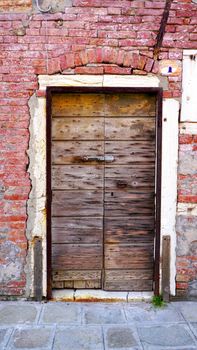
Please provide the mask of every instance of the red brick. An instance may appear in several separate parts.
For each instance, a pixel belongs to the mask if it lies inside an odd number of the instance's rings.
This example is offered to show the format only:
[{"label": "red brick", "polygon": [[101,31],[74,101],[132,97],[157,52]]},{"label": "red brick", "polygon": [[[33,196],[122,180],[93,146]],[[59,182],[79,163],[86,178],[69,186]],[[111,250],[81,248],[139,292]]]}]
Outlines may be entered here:
[{"label": "red brick", "polygon": [[194,196],[190,195],[178,195],[178,201],[182,203],[197,203],[197,197],[195,194]]},{"label": "red brick", "polygon": [[193,141],[193,136],[191,135],[180,135],[179,138],[179,143],[182,144],[191,144]]},{"label": "red brick", "polygon": [[125,75],[131,74],[131,68],[126,68],[111,66],[105,66],[104,69],[104,73],[107,74],[118,74],[116,75],[120,74]]},{"label": "red brick", "polygon": [[96,49],[89,49],[88,51],[87,49],[88,63],[96,63],[97,61]]},{"label": "red brick", "polygon": [[96,62],[98,63],[102,63],[103,61],[103,52],[102,48],[96,48]]},{"label": "red brick", "polygon": [[95,74],[95,75],[99,74],[103,74],[103,67],[78,67],[76,68],[75,69],[75,73],[78,74]]},{"label": "red brick", "polygon": [[144,69],[146,72],[151,72],[154,62],[154,60],[150,58],[147,58],[147,59]]}]

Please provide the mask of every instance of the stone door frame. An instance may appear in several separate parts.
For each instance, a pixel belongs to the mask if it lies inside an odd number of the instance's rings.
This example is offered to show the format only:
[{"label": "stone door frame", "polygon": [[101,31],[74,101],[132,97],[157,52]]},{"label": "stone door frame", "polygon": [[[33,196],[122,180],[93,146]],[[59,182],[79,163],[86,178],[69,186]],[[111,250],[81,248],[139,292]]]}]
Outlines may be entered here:
[{"label": "stone door frame", "polygon": [[[29,249],[27,257],[25,270],[27,279],[26,292],[28,296],[34,296],[34,273],[35,269],[34,254],[34,247],[35,239],[42,239],[42,261],[43,271],[42,278],[43,284],[42,286],[43,296],[47,297],[47,273],[46,234],[47,230],[46,213],[46,88],[52,86],[108,87],[155,88],[162,87],[159,78],[151,74],[146,76],[99,75],[58,75],[41,75],[38,77],[39,89],[29,100],[29,107],[31,116],[29,129],[30,133],[30,138],[28,154],[29,156],[29,172],[32,186],[28,202],[27,209],[28,215],[26,236],[29,242]],[[161,219],[161,235],[170,235],[171,239],[170,276],[170,291],[171,295],[175,295],[176,258],[176,233],[175,229],[176,217],[177,195],[177,173],[178,151],[178,126],[179,102],[175,99],[163,99],[163,105],[162,158],[162,180]],[[163,249],[160,245],[160,253]]]}]

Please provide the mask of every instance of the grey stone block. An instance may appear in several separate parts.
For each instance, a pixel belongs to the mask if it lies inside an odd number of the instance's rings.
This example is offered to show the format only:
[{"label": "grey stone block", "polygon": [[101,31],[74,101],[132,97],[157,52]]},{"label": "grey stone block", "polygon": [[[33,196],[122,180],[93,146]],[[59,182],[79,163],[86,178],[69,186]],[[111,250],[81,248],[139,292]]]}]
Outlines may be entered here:
[{"label": "grey stone block", "polygon": [[156,322],[154,323],[163,322],[177,322],[184,321],[184,320],[181,314],[177,312],[173,307],[167,306],[158,309],[153,307],[150,305],[142,305],[139,307],[134,306],[132,307],[127,307],[125,310],[126,315],[128,322]]},{"label": "grey stone block", "polygon": [[104,332],[105,342],[105,348],[111,350],[109,349],[124,350],[130,350],[137,349],[141,346],[140,345],[137,341],[137,337],[135,332],[131,327],[125,326],[115,326],[107,328]]},{"label": "grey stone block", "polygon": [[20,304],[15,303],[11,304],[5,304],[5,305],[0,311],[0,325],[13,324],[32,323],[34,323],[36,320],[38,312],[38,309],[34,306],[30,304]]},{"label": "grey stone block", "polygon": [[94,307],[88,306],[84,308],[84,322],[87,324],[121,324],[126,322],[123,311],[117,306],[117,307],[112,306],[100,305],[101,306],[94,305]]},{"label": "grey stone block", "polygon": [[4,349],[7,344],[9,340],[10,334],[11,336],[12,328],[0,328],[0,348],[1,350]]},{"label": "grey stone block", "polygon": [[185,319],[190,322],[197,322],[197,302],[193,301],[195,302],[174,302],[173,305],[176,309],[180,311]]},{"label": "grey stone block", "polygon": [[28,349],[41,350],[46,350],[51,349],[54,336],[54,329],[50,327],[33,327],[29,328],[26,328],[16,329],[10,341],[9,346],[9,350],[24,350]]},{"label": "grey stone block", "polygon": [[69,304],[70,303],[49,303],[44,306],[42,314],[40,321],[40,323],[51,324],[56,324],[54,323],[61,324],[80,324],[81,322],[80,307],[77,305],[73,303]]},{"label": "grey stone block", "polygon": [[177,218],[176,226],[177,236],[177,254],[178,256],[189,255],[196,255],[197,248],[196,237],[197,218],[194,216],[178,215]]},{"label": "grey stone block", "polygon": [[188,296],[190,299],[197,300],[197,280],[195,280],[189,283],[188,293]]},{"label": "grey stone block", "polygon": [[192,330],[197,340],[197,322],[193,322],[191,323],[190,323]]},{"label": "grey stone block", "polygon": [[85,326],[87,327],[66,327],[68,328],[59,327],[56,332],[53,350],[104,350],[103,341],[102,331],[101,328],[97,327],[89,327]]},{"label": "grey stone block", "polygon": [[142,327],[138,328],[139,337],[143,344],[144,350],[161,350],[166,348],[179,349],[179,347],[191,347],[195,347],[195,343],[190,333],[189,328],[185,325],[181,325],[179,324],[175,325],[169,324],[164,326],[160,325],[147,327]]}]

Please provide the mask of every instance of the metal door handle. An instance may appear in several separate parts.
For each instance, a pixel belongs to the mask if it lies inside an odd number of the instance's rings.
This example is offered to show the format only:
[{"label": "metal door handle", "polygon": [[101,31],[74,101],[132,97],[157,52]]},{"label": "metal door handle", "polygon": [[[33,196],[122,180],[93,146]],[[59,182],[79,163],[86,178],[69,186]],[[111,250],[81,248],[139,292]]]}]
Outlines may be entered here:
[{"label": "metal door handle", "polygon": [[107,156],[85,156],[81,159],[86,162],[87,160],[87,162],[90,161],[107,162],[113,162],[114,160],[114,156],[110,155],[105,155]]}]

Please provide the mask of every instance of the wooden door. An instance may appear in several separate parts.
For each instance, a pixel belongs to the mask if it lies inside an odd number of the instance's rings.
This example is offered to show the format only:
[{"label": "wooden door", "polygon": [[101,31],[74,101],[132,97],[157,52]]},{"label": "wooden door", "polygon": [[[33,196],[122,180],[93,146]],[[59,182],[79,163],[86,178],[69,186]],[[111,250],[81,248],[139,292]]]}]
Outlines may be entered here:
[{"label": "wooden door", "polygon": [[153,280],[153,269],[155,214],[155,98],[154,94],[134,93],[59,93],[52,96],[52,160],[51,164],[52,184],[52,273],[53,288],[103,288],[107,290],[152,290]]}]

